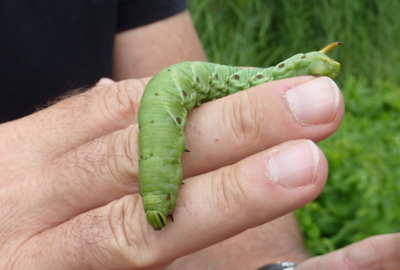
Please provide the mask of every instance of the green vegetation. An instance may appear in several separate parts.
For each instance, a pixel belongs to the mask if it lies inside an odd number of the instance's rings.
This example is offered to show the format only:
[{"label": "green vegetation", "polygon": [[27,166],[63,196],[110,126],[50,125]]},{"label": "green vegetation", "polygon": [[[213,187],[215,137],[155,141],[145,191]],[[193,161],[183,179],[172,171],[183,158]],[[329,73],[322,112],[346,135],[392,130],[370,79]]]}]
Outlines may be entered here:
[{"label": "green vegetation", "polygon": [[400,231],[400,122],[400,89],[390,82],[377,82],[372,86],[368,86],[367,80],[357,79],[351,76],[346,77],[345,83],[342,87],[346,105],[346,114],[340,128],[333,136],[319,144],[328,157],[330,173],[326,187],[318,199],[297,212],[298,216],[310,253],[314,255],[328,252],[373,235],[396,232]]},{"label": "green vegetation", "polygon": [[397,47],[400,42],[400,16],[396,16],[400,11],[400,1],[393,0],[349,1],[320,0],[316,1],[305,0],[289,1],[264,0],[188,0],[195,24],[210,61],[225,64],[241,66],[270,66],[297,53],[317,50],[334,41],[341,41],[345,44],[328,54],[343,65],[337,81],[344,94],[346,105],[346,112],[344,120],[340,128],[333,136],[319,144],[326,154],[330,165],[330,174],[326,188],[318,199],[297,212],[307,245],[312,255],[325,253],[376,234],[399,232],[400,219],[400,88],[396,85],[400,84],[400,51]]}]

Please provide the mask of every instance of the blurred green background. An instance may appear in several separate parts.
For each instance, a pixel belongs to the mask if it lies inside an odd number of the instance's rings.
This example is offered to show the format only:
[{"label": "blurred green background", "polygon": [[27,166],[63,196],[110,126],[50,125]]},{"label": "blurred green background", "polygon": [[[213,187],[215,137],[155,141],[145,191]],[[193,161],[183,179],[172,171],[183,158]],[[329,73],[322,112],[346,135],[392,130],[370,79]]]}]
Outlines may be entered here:
[{"label": "blurred green background", "polygon": [[239,66],[258,66],[267,67],[277,63],[297,53],[315,51],[334,41],[342,41],[343,45],[329,52],[329,56],[341,63],[341,72],[336,80],[343,93],[346,104],[346,112],[342,125],[333,136],[319,144],[327,156],[330,168],[328,183],[319,198],[297,212],[307,247],[311,255],[323,254],[373,235],[400,231],[400,90],[398,86],[400,78],[400,15],[400,1],[392,0],[351,0],[346,1],[324,0],[298,0],[294,1],[264,0],[188,0],[195,24],[210,62]]}]

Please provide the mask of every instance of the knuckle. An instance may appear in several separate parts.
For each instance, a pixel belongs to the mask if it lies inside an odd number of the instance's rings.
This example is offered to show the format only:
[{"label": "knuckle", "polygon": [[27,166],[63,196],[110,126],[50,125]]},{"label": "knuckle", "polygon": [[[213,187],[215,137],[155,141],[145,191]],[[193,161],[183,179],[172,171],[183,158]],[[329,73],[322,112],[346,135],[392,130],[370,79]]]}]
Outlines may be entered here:
[{"label": "knuckle", "polygon": [[114,179],[120,179],[124,182],[132,183],[132,179],[138,179],[138,129],[137,125],[132,125],[127,128],[123,130],[116,132],[113,137],[112,141],[110,145],[110,153],[112,153],[112,167],[115,168]]},{"label": "knuckle", "polygon": [[262,128],[261,124],[263,121],[264,116],[262,108],[262,102],[261,102],[246,91],[242,91],[239,99],[234,99],[230,104],[229,112],[227,114],[229,128],[232,132],[233,136],[232,137],[233,143],[239,147],[246,148],[253,144],[257,139],[261,139]]},{"label": "knuckle", "polygon": [[111,119],[119,121],[122,121],[121,126],[126,126],[132,123],[137,122],[137,115],[140,104],[141,97],[145,86],[145,80],[124,80],[126,81],[121,81],[112,85],[104,90],[109,91],[104,94],[104,104],[106,109],[104,113],[110,115]]},{"label": "knuckle", "polygon": [[[145,223],[130,222],[133,220],[138,220],[143,211],[140,201],[140,196],[127,196],[112,202],[103,208],[96,209],[76,217],[68,221],[65,226],[61,227],[62,241],[66,243],[65,247],[69,252],[73,254],[76,261],[84,265],[100,265],[107,268],[115,267],[115,257],[119,257],[119,265],[125,265],[125,267],[138,268],[148,268],[157,263],[157,258],[155,255],[154,249],[148,239],[141,237],[140,232],[147,230],[141,226]],[[146,254],[146,256],[132,256],[132,254]]]},{"label": "knuckle", "polygon": [[[126,192],[138,189],[137,179],[138,173],[137,125],[132,125],[127,128],[99,138],[93,140],[73,151],[68,155],[68,159],[71,159],[70,163],[75,165],[77,169],[73,169],[76,179],[87,179],[84,184],[93,187],[105,186],[110,186],[117,190],[121,193],[123,189]],[[77,184],[81,181],[77,180]]]},{"label": "knuckle", "polygon": [[213,189],[213,200],[216,204],[217,214],[229,219],[233,218],[243,211],[246,206],[247,193],[245,189],[241,184],[238,174],[236,166],[229,166],[221,169],[218,178],[213,181],[216,185]]},{"label": "knuckle", "polygon": [[[112,239],[115,239],[115,244],[112,245],[113,253],[118,254],[122,257],[125,263],[134,269],[139,268],[145,268],[150,266],[156,262],[157,258],[153,255],[154,247],[153,249],[151,243],[148,238],[143,238],[140,233],[149,229],[147,222],[130,222],[133,220],[145,220],[145,217],[139,217],[144,215],[140,196],[126,196],[110,204],[109,212],[110,218],[110,228],[113,235]],[[147,254],[144,256],[132,256],[132,254]]]},{"label": "knuckle", "polygon": [[[82,176],[86,176],[90,181],[92,178],[92,176],[95,176],[103,178],[106,173],[107,175],[109,171],[108,160],[108,155],[106,150],[104,147],[106,143],[102,138],[98,138],[80,147],[75,151],[71,152],[68,156],[72,156],[73,161],[80,170],[77,172],[82,172]],[[95,181],[89,184],[93,185],[99,184]]]}]

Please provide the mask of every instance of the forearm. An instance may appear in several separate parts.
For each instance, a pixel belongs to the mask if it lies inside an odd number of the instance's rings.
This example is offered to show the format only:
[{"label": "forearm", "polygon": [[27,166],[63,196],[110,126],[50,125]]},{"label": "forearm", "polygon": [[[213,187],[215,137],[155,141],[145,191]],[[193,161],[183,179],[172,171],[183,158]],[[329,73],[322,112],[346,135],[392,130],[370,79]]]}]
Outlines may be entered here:
[{"label": "forearm", "polygon": [[196,32],[189,11],[184,11],[169,18],[130,30],[118,33],[115,38],[114,48],[113,77],[116,80],[122,80],[130,78],[140,78],[154,75],[163,68],[178,62],[189,61],[206,61],[206,57]]}]

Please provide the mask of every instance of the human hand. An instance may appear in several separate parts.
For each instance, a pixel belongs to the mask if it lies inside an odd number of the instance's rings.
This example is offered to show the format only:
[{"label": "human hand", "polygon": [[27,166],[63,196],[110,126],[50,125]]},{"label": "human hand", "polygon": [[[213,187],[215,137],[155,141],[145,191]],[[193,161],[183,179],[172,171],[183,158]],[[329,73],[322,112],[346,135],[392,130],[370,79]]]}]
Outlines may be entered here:
[{"label": "human hand", "polygon": [[355,269],[370,270],[378,269],[381,270],[393,270],[398,269],[400,262],[399,253],[400,255],[400,233],[389,234],[371,237],[325,255],[316,257],[309,259],[298,265],[297,270],[317,270],[321,269],[328,270],[351,270]]},{"label": "human hand", "polygon": [[329,78],[300,77],[269,83],[201,106],[190,114],[186,130],[189,153],[184,155],[183,162],[185,184],[180,191],[173,222],[168,222],[164,230],[156,232],[147,223],[138,191],[137,169],[137,111],[146,80],[130,80],[117,83],[105,80],[89,91],[65,100],[51,107],[19,120],[0,125],[0,209],[1,269],[153,269],[165,267],[178,258],[217,243],[251,228],[263,224],[303,206],[317,196],[324,186],[327,174],[327,164],[323,154],[310,140],[319,141],[333,133],[339,125],[343,114],[343,101],[337,88]]}]

